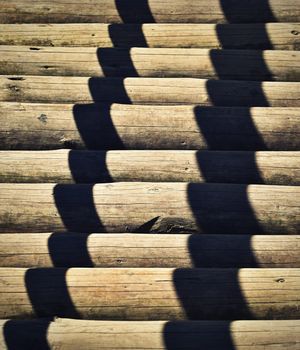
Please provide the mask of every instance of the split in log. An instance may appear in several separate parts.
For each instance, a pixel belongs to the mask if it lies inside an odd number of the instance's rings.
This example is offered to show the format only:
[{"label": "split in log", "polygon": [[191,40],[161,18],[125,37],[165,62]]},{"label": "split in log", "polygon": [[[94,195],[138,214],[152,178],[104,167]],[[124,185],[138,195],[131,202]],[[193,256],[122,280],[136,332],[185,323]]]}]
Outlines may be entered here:
[{"label": "split in log", "polygon": [[129,49],[72,47],[43,47],[9,46],[0,46],[0,74],[18,74],[60,76],[87,76],[110,77],[191,77],[212,79],[251,80],[266,81],[270,80],[279,81],[300,81],[300,51],[279,51],[269,50],[265,51],[247,50],[224,50],[157,48],[135,48]]},{"label": "split in log", "polygon": [[300,152],[252,152],[230,151],[117,151],[84,151],[56,150],[54,151],[0,151],[0,182],[14,183],[41,183],[46,182],[69,183],[90,183],[128,181],[161,182],[200,182],[223,183],[290,185],[300,185]]},{"label": "split in log", "polygon": [[163,0],[153,0],[143,1],[137,0],[125,1],[103,0],[85,0],[77,1],[61,0],[58,2],[50,1],[20,0],[1,0],[0,23],[55,23],[82,22],[125,23],[222,23],[233,23],[254,22],[258,23],[271,22],[300,22],[300,11],[298,2],[294,0],[270,0],[266,1],[256,0],[249,1],[243,0],[232,2],[216,0]]},{"label": "split in log", "polygon": [[300,50],[300,40],[299,36],[300,28],[300,23],[278,23],[256,24],[156,24],[147,23],[141,25],[90,23],[63,24],[54,23],[50,24],[0,24],[0,45],[59,46],[85,46],[108,47],[164,47],[185,48],[192,47],[218,49],[255,49]]},{"label": "split in log", "polygon": [[231,235],[207,235],[163,234],[159,235],[153,234],[98,234],[76,233],[19,233],[7,234],[1,233],[0,238],[0,266],[5,267],[120,267],[182,267],[186,268],[197,267],[213,268],[230,267],[266,267],[271,268],[300,267],[300,236],[274,235],[267,236]]},{"label": "split in log", "polygon": [[85,103],[93,102],[108,103],[149,104],[198,104],[208,106],[242,106],[249,107],[253,106],[272,107],[300,107],[300,82],[266,82],[223,80],[209,80],[193,78],[143,78],[139,77],[131,78],[101,78],[50,76],[0,76],[0,101],[16,102]]},{"label": "split in log", "polygon": [[89,104],[83,105],[21,103],[1,102],[0,107],[0,149],[52,149],[63,148],[80,149],[84,148],[91,149],[197,149],[224,150],[296,150],[300,150],[300,108],[230,108],[191,106],[166,106],[122,105],[114,104],[110,106]]},{"label": "split in log", "polygon": [[0,184],[0,232],[39,232],[60,231],[64,230],[78,232],[171,232],[175,233],[188,232],[242,234],[298,234],[300,230],[300,187],[295,186],[247,185],[225,184],[162,183],[123,182],[119,183],[73,185],[63,184]]},{"label": "split in log", "polygon": [[55,318],[52,322],[47,320],[0,320],[0,326],[2,330],[0,337],[0,343],[1,349],[16,350],[49,349],[79,350],[83,349],[98,350],[101,343],[101,350],[109,350],[113,349],[124,350],[148,349],[157,350],[197,350],[201,349],[220,350],[274,350],[274,343],[277,349],[298,350],[300,345],[300,321],[295,320],[273,321],[262,320],[258,321],[139,321],[97,321],[66,319]]},{"label": "split in log", "polygon": [[300,269],[287,268],[283,269],[214,269],[126,268],[69,268],[36,269],[14,268],[0,268],[1,293],[0,298],[0,318],[25,318],[58,316],[63,317],[91,319],[114,320],[163,320],[168,319],[231,320],[244,318],[249,319],[300,319]]}]

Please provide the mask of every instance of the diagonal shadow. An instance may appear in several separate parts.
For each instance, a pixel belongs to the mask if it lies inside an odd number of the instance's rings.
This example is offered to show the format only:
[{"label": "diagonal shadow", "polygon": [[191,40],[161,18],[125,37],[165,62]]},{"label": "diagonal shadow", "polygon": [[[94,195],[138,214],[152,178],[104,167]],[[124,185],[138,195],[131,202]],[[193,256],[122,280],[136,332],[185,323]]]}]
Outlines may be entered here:
[{"label": "diagonal shadow", "polygon": [[[244,216],[247,220],[252,232],[243,232],[242,230],[238,233],[249,233],[258,232],[263,233],[249,202],[247,192],[247,185],[239,186],[239,190],[235,194],[235,198],[229,191],[219,199],[217,198],[212,199],[216,202],[216,210],[225,206],[228,214],[220,219],[219,225],[223,219],[224,221],[222,233],[230,233],[231,207],[233,202],[239,203],[242,217]],[[222,130],[218,139],[212,137],[211,126],[206,122],[201,120],[202,111],[202,107],[195,107],[194,112],[200,130],[207,143],[209,149],[217,149],[223,144],[228,142],[227,135],[232,133],[225,131],[232,128],[232,125],[217,125]],[[243,108],[243,115],[235,127],[238,133],[239,127],[243,127],[251,137],[249,141],[254,143],[256,150],[265,149],[267,148],[264,142],[256,128],[251,116],[251,108]],[[237,10],[235,1],[220,0],[221,7],[228,22],[232,23],[236,21]],[[199,216],[194,209],[194,213],[199,226],[204,232],[211,233],[219,233],[216,226],[209,218],[210,214]],[[248,153],[247,162],[247,169],[254,177],[259,182],[263,182],[255,159],[255,153]],[[221,106],[223,101],[220,101],[215,81],[207,81],[207,90],[213,105]],[[262,83],[257,83],[260,87],[256,89],[252,106],[264,105],[268,107],[268,102],[263,90]],[[209,183],[209,165],[206,158],[201,155],[200,151],[197,154],[198,168]],[[267,0],[262,0],[257,11],[264,14],[264,16],[270,22],[274,22],[275,20]],[[195,185],[189,185],[188,194],[191,206],[196,209],[196,204],[202,204],[201,199],[197,195]],[[210,55],[211,61],[218,75],[222,77],[223,67],[223,63],[219,59],[214,50],[212,50]],[[261,52],[258,66],[259,70],[263,72],[263,76],[268,77],[270,73]],[[216,26],[217,33],[220,43],[226,41],[227,34],[223,32],[223,26]],[[261,36],[266,43],[268,35],[264,26],[261,26]],[[232,70],[239,69],[235,62],[227,62],[227,64]],[[234,144],[237,149],[244,149],[243,145]],[[240,62],[241,67],[244,62]],[[204,208],[206,203],[203,203]]]},{"label": "diagonal shadow", "polygon": [[[197,192],[197,187],[189,183],[188,190],[188,198],[199,228],[206,233],[228,233],[237,232],[241,234],[264,233],[256,218],[247,194],[247,185],[239,185],[239,190],[234,194],[226,190],[220,195],[213,198],[201,198]],[[189,269],[176,269],[173,274],[174,286],[184,308],[188,319],[197,319],[205,317],[205,310],[197,310],[197,302],[193,299],[193,295],[197,298],[217,295],[223,299],[224,305],[230,305],[233,297],[236,304],[224,314],[218,315],[218,308],[215,313],[216,318],[229,320],[240,319],[249,319],[254,318],[245,300],[239,282],[237,269],[232,269],[230,279],[220,287],[221,292],[214,290],[207,290],[201,282],[201,278],[192,278]],[[234,350],[235,346],[230,331],[230,322],[224,324],[222,329],[223,343],[218,342],[218,339],[202,339],[198,343],[199,348],[222,349]],[[218,149],[219,145],[228,141],[226,137],[217,139],[211,137],[211,126],[201,120],[202,107],[195,107],[194,112],[199,127],[210,149]],[[251,136],[251,142],[254,141],[256,149],[267,149],[256,128],[251,117],[250,105],[249,108],[244,110],[244,114],[240,122]],[[228,23],[236,23],[237,2],[232,0],[220,0],[221,7]],[[179,325],[172,323],[167,323],[165,330],[165,343],[168,349],[184,349],[182,342],[181,346],[174,337],[169,336]],[[222,106],[223,101],[219,97],[217,84],[213,81],[208,81],[206,87],[213,105]],[[267,0],[261,0],[257,9],[258,13],[263,13],[268,23],[276,21]],[[253,96],[253,106],[268,106],[268,102],[264,94],[261,82]],[[247,161],[247,167],[250,173],[254,175],[258,182],[262,181],[253,153],[249,153]],[[222,78],[224,69],[222,60],[220,60],[216,50],[211,50],[210,57],[213,65],[220,78]],[[251,236],[246,236],[242,244],[253,267],[259,266],[251,250]],[[197,155],[198,166],[205,179],[209,182],[209,166],[199,151]],[[258,66],[265,79],[271,79],[271,75],[261,52]],[[227,35],[223,25],[216,28],[221,47],[226,45]],[[268,47],[272,47],[265,26],[261,25],[259,35],[265,43],[269,42]],[[195,265],[199,263],[199,256],[193,249],[193,241],[192,237],[189,241],[189,250]],[[242,63],[226,61],[227,67],[233,71],[241,69]],[[233,215],[233,204],[237,208],[237,202],[240,211],[238,216]],[[231,128],[231,125],[222,125],[222,134],[226,136],[226,128]],[[221,207],[224,214],[217,216]],[[200,215],[198,211],[199,206],[203,208]],[[245,230],[246,226],[250,228],[250,232]],[[215,216],[213,220],[211,210]],[[205,212],[206,207],[210,209]],[[239,145],[235,144],[238,150]],[[252,75],[255,76],[255,70]]]},{"label": "diagonal shadow", "polygon": [[[82,239],[75,246],[71,240],[60,240],[60,233],[53,233],[49,239],[48,244],[49,253],[55,267],[61,266],[60,256],[66,251],[66,241],[69,249],[73,244],[74,252],[67,263],[64,258],[64,268],[54,269],[30,269],[26,272],[25,281],[27,292],[36,316],[40,317],[55,316],[80,318],[69,294],[66,279],[67,270],[66,265],[73,266],[75,261],[82,266],[93,267],[93,262],[88,252],[87,241],[90,233],[80,233]],[[113,144],[116,149],[125,148],[114,126],[110,113],[111,105],[102,105],[95,102],[101,100],[101,96],[110,97],[113,104],[115,95],[125,103],[131,103],[124,84],[124,79],[114,81],[113,88],[106,84],[105,80],[91,77],[89,81],[90,93],[95,103],[87,105],[74,104],[73,111],[74,119],[81,137],[87,149],[107,149]],[[98,232],[105,232],[100,216],[95,207],[93,199],[93,184],[75,185],[63,185],[59,184],[54,187],[53,196],[58,212],[66,230],[72,232]],[[95,171],[108,181],[111,180],[106,163],[106,152],[96,157],[84,157],[71,151],[69,151],[69,165],[74,181],[79,184],[82,180],[82,174],[87,172],[91,174],[91,178],[95,179]],[[116,0],[115,4],[124,23],[136,23],[155,22],[147,1],[134,1],[129,7],[127,2]],[[114,61],[112,55],[122,55],[122,60],[126,62],[125,66],[132,75],[138,76],[130,56],[130,50],[115,51],[98,49],[97,53],[100,66],[107,77],[111,74],[110,61]],[[23,332],[24,328],[17,321],[8,321],[5,326],[4,333],[7,346],[9,350],[15,350],[23,346],[26,337]],[[28,348],[33,349],[50,350],[47,340],[47,330],[50,322],[45,322],[37,334],[33,337],[32,342]],[[126,42],[126,35],[121,35],[121,25],[109,25],[109,32],[112,42],[116,47],[121,46]],[[142,32],[142,25],[135,25],[135,41],[141,46],[148,46]],[[73,197],[80,198],[80,206],[74,204]],[[30,325],[26,330],[31,331]],[[21,336],[16,338],[16,334]],[[69,145],[73,147],[77,145]]]}]

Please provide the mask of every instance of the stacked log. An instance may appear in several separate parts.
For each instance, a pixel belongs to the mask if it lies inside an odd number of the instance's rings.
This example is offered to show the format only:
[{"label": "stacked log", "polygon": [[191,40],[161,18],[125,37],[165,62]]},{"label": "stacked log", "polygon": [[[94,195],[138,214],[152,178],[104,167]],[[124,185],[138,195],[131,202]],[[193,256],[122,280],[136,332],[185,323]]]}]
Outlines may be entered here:
[{"label": "stacked log", "polygon": [[136,268],[132,269],[122,268],[107,269],[95,268],[66,268],[46,269],[0,268],[1,286],[0,318],[16,318],[49,317],[54,316],[90,319],[119,320],[135,320],[198,319],[206,320],[215,319],[217,314],[218,320],[231,320],[244,318],[251,319],[296,319],[300,317],[299,304],[300,276],[299,269],[267,269],[204,269]]},{"label": "stacked log", "polygon": [[3,349],[17,348],[30,349],[29,346],[33,345],[40,349],[46,346],[52,350],[59,348],[68,349],[80,349],[83,343],[89,350],[98,350],[100,343],[103,350],[113,349],[128,350],[141,349],[147,346],[154,350],[169,349],[188,349],[195,350],[201,347],[216,350],[226,350],[232,348],[239,350],[249,349],[253,350],[274,349],[274,342],[280,348],[296,349],[299,342],[299,321],[261,321],[187,321],[133,321],[129,322],[119,321],[94,321],[56,318],[52,321],[44,320],[23,321],[19,320],[3,320],[0,324],[3,331],[0,337],[0,344]]},{"label": "stacked log", "polygon": [[85,183],[131,181],[150,182],[185,182],[242,183],[246,184],[251,183],[293,185],[300,185],[300,156],[298,152],[260,152],[222,151],[113,151],[80,151],[61,150],[57,151],[0,151],[0,167],[4,169],[0,175],[0,182],[31,183],[55,182],[60,183]]},{"label": "stacked log", "polygon": [[[300,75],[300,53],[296,51],[288,51],[268,50],[264,51],[248,50],[219,50],[199,49],[147,48],[119,49],[113,48],[94,48],[78,47],[74,48],[62,47],[42,47],[8,46],[2,45],[0,49],[0,74],[18,74],[60,76],[131,77],[191,77],[211,79],[251,80],[266,81],[270,80],[281,81],[299,81]],[[260,63],[263,57],[264,64]],[[238,64],[243,61],[243,65]]]},{"label": "stacked log", "polygon": [[113,105],[81,104],[74,105],[68,104],[22,103],[0,102],[0,145],[3,150],[25,150],[56,149],[61,148],[103,150],[115,149],[142,150],[153,149],[186,150],[246,150],[250,151],[265,150],[297,151],[300,147],[300,109],[296,107],[255,107],[251,108],[239,107],[167,106],[112,104]]},{"label": "stacked log", "polygon": [[[299,23],[269,23],[263,24],[259,23],[225,24],[205,24],[201,23],[187,24],[178,23],[170,24],[163,23],[157,24],[146,23],[141,25],[133,24],[74,23],[68,23],[28,24],[0,24],[0,45],[6,45],[55,46],[93,46],[106,48],[111,47],[144,47],[146,42],[148,47],[189,48],[207,48],[216,49],[220,48],[229,49],[257,49],[298,50],[300,42],[298,34],[300,30]],[[268,35],[261,35],[263,30]]]},{"label": "stacked log", "polygon": [[0,76],[0,101],[15,102],[77,103],[103,103],[110,104],[114,103],[145,104],[199,104],[204,106],[243,107],[300,107],[300,82],[268,82],[225,80],[212,80],[192,78],[139,78],[135,77],[129,78],[96,78],[61,76],[13,76]]},{"label": "stacked log", "polygon": [[280,234],[284,233],[295,234],[299,233],[300,188],[295,186],[220,184],[161,183],[121,182],[120,183],[90,184],[0,184],[0,189],[2,197],[1,208],[1,224],[0,228],[2,232],[43,232],[68,230],[78,232],[146,232],[185,232],[251,234],[255,233]]},{"label": "stacked log", "polygon": [[165,0],[163,3],[159,0],[152,0],[145,2],[134,0],[127,4],[120,1],[108,0],[102,0],[100,3],[96,0],[75,1],[71,4],[66,0],[62,0],[59,2],[42,1],[38,3],[34,1],[30,1],[30,7],[27,0],[2,0],[2,4],[0,14],[0,23],[79,23],[83,22],[98,23],[197,23],[247,23],[286,22],[298,22],[300,14],[298,5],[295,1],[291,0],[280,1],[276,0],[270,0],[266,3],[260,0],[244,1],[232,4],[221,3],[219,0],[196,0],[192,2],[189,0]]},{"label": "stacked log", "polygon": [[53,233],[22,233],[0,234],[0,265],[4,267],[30,267],[34,266],[42,268],[75,266],[80,267],[142,267],[147,268],[151,267],[218,268],[260,267],[275,268],[300,268],[300,241],[297,235],[230,235],[166,234],[138,234],[74,233],[51,232]]}]

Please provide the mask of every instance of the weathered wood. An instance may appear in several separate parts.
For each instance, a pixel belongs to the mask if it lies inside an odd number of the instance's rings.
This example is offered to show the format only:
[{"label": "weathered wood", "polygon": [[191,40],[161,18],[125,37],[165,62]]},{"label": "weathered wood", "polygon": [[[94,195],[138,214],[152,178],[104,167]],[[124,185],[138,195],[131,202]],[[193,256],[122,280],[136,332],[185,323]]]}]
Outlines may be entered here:
[{"label": "weathered wood", "polygon": [[248,185],[226,184],[159,183],[150,183],[130,182],[128,183],[118,183],[74,185],[52,184],[0,184],[0,231],[5,232],[45,232],[63,230],[81,232],[192,232],[214,233],[285,234],[298,234],[300,230],[300,187],[295,186]]},{"label": "weathered wood", "polygon": [[0,24],[0,45],[62,46],[82,46],[115,47],[187,47],[237,49],[266,49],[289,50],[300,50],[300,23],[236,24],[150,24],[134,25],[130,24],[76,23],[62,24],[54,23],[52,24]]},{"label": "weathered wood", "polygon": [[73,47],[45,47],[11,46],[2,45],[0,49],[0,74],[13,74],[78,76],[121,77],[190,77],[213,79],[249,80],[268,81],[300,81],[300,51],[280,51],[268,50],[264,51],[250,50],[226,50],[159,48],[134,48],[130,49]]},{"label": "weathered wood", "polygon": [[53,151],[0,151],[0,182],[26,182],[89,183],[123,181],[183,182],[250,183],[300,185],[300,152],[252,152],[230,151],[127,151],[84,151],[57,150]]},{"label": "weathered wood", "polygon": [[108,149],[201,149],[224,150],[300,150],[300,108],[222,108],[191,106],[158,106],[124,105],[114,104],[110,106],[91,105],[84,105],[12,103],[2,102],[0,106],[0,149],[46,149],[69,148]]},{"label": "weathered wood", "polygon": [[206,320],[213,319],[233,320],[238,318],[257,319],[296,319],[300,317],[300,269],[217,269],[119,268],[110,269],[104,268],[58,268],[46,269],[0,268],[1,285],[0,304],[0,318],[25,318],[53,316],[92,319],[133,320],[198,319]]},{"label": "weathered wood", "polygon": [[123,350],[148,349],[159,350],[181,350],[185,349],[194,350],[204,349],[221,350],[266,350],[283,349],[298,350],[300,345],[300,321],[279,320],[271,321],[262,320],[258,321],[168,321],[96,321],[55,318],[52,322],[45,320],[0,320],[0,326],[2,330],[0,337],[0,345],[2,349],[13,350],[20,350],[43,349],[47,344],[47,349],[52,350],[60,349],[69,350],[80,349],[98,350],[101,343],[101,349],[106,350],[116,349]]},{"label": "weathered wood", "polygon": [[196,22],[212,23],[235,22],[300,22],[300,13],[298,1],[292,0],[270,0],[266,1],[256,0],[249,1],[245,0],[236,1],[202,0],[167,0],[163,1],[157,0],[150,0],[146,1],[136,0],[123,1],[105,0],[73,0],[70,4],[69,0],[52,1],[18,0],[2,0],[0,9],[0,23],[31,23],[35,22],[46,23],[80,22],[131,23],[145,23],[149,22],[166,23],[177,22],[181,23]]},{"label": "weathered wood", "polygon": [[93,267],[186,267],[267,267],[271,268],[286,267],[300,267],[300,236],[228,235],[207,235],[163,234],[159,235],[153,234],[98,234],[76,233],[19,233],[7,234],[1,233],[0,238],[0,266],[5,267]]},{"label": "weathered wood", "polygon": [[193,104],[223,106],[261,106],[284,107],[300,107],[300,82],[265,82],[225,80],[210,80],[191,78],[143,78],[139,77],[131,78],[102,78],[47,76],[0,76],[0,101],[23,102],[89,103],[89,102],[112,103],[153,104]]}]

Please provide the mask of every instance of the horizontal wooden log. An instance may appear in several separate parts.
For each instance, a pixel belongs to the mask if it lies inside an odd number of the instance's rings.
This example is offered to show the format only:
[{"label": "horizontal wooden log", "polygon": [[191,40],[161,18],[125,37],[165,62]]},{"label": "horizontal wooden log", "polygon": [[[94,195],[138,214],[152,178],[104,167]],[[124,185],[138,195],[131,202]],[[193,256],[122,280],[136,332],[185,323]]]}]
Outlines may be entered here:
[{"label": "horizontal wooden log", "polygon": [[300,107],[300,82],[265,82],[226,80],[210,80],[191,78],[143,78],[139,77],[129,78],[102,78],[47,76],[0,76],[0,101],[16,102],[85,103],[95,102],[106,103],[151,104],[198,104],[208,106],[212,105],[219,106],[247,106]]},{"label": "horizontal wooden log", "polygon": [[231,320],[244,318],[251,319],[296,319],[300,317],[299,305],[300,301],[300,269],[203,269],[117,268],[111,269],[103,268],[58,268],[46,269],[0,268],[1,285],[0,304],[0,318],[18,318],[49,317],[53,316],[91,319],[128,320],[159,320],[172,319]]},{"label": "horizontal wooden log", "polygon": [[266,1],[256,0],[249,1],[245,0],[241,0],[237,2],[213,0],[166,0],[162,2],[159,0],[150,0],[146,1],[136,0],[123,1],[105,0],[86,0],[82,1],[74,0],[70,3],[70,0],[61,0],[57,2],[46,0],[37,2],[33,0],[1,0],[0,23],[51,23],[72,22],[139,23],[160,22],[164,23],[179,22],[183,23],[194,22],[214,23],[233,22],[300,22],[300,12],[298,3],[293,0],[270,0]]},{"label": "horizontal wooden log", "polygon": [[69,183],[86,183],[130,181],[177,182],[254,183],[267,184],[300,185],[300,152],[253,152],[225,151],[117,151],[84,151],[57,150],[53,151],[0,151],[0,182],[26,182],[33,183],[46,182]]},{"label": "horizontal wooden log", "polygon": [[51,24],[0,24],[0,45],[59,46],[82,46],[115,47],[187,47],[237,49],[266,49],[289,50],[300,50],[300,40],[299,36],[300,28],[300,23],[239,24],[152,24],[148,23],[140,25],[125,24],[77,23],[62,24],[55,23]]},{"label": "horizontal wooden log", "polygon": [[118,183],[74,185],[52,184],[0,184],[0,232],[44,232],[65,230],[79,232],[196,232],[211,233],[288,234],[298,234],[300,230],[300,187],[295,186],[248,185],[226,184],[159,183],[124,182]]},{"label": "horizontal wooden log", "polygon": [[1,102],[0,107],[0,149],[55,149],[59,148],[92,149],[199,149],[222,150],[300,150],[300,108],[223,108],[192,106],[160,106],[122,105],[114,104],[110,106],[92,105],[41,104],[35,103],[13,103]]},{"label": "horizontal wooden log", "polygon": [[300,345],[300,321],[281,320],[271,321],[264,320],[254,321],[141,321],[93,321],[55,318],[52,322],[45,320],[0,320],[0,326],[2,330],[0,337],[0,345],[2,349],[14,349],[31,350],[32,348],[41,349],[47,344],[47,349],[51,350],[60,349],[78,349],[87,348],[91,350],[98,350],[100,343],[103,350],[117,349],[122,350],[148,349],[159,350],[181,350],[185,349],[194,350],[201,348],[216,350],[270,350],[287,348],[293,350],[297,350]]},{"label": "horizontal wooden log", "polygon": [[163,234],[159,235],[153,234],[98,234],[76,233],[19,233],[7,234],[1,233],[0,238],[0,266],[5,267],[125,267],[215,267],[266,267],[271,268],[300,267],[300,236],[274,235],[269,236],[259,235],[255,236],[243,235],[207,235]]},{"label": "horizontal wooden log", "polygon": [[226,50],[159,48],[134,48],[130,49],[73,47],[45,47],[11,46],[2,45],[0,49],[0,74],[26,74],[33,75],[117,77],[192,77],[212,79],[218,79],[272,81],[300,81],[300,51],[280,51],[268,50],[264,51],[252,50]]}]

